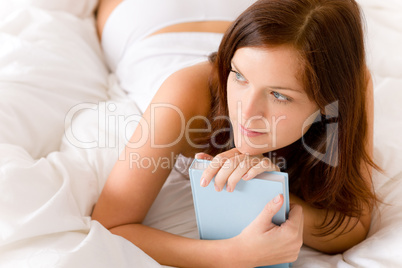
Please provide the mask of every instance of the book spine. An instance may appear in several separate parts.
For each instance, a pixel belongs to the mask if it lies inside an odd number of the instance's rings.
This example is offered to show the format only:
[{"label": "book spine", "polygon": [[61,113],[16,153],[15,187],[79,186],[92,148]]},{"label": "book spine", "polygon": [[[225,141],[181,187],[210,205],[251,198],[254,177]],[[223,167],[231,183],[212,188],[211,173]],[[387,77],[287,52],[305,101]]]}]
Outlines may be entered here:
[{"label": "book spine", "polygon": [[191,169],[190,167],[189,172],[189,174],[191,178],[190,181],[192,191],[193,201],[196,218],[197,226],[199,231],[199,235],[201,239],[203,236],[201,229],[200,220],[200,215],[198,211],[197,196],[197,192],[195,189],[198,187],[200,187],[200,185],[196,185],[196,183],[200,183],[200,178],[202,174],[202,170],[200,175],[200,170]]}]

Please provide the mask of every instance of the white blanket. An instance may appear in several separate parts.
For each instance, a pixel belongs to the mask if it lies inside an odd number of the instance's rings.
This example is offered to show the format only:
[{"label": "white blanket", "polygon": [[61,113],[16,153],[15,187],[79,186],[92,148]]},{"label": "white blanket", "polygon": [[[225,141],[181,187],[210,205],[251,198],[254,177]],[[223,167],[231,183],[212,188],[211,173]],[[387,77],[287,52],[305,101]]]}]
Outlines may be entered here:
[{"label": "white blanket", "polygon": [[[108,175],[120,151],[138,122],[140,115],[137,104],[128,99],[106,67],[97,38],[93,16],[97,0],[0,0],[0,247],[0,267],[160,267],[160,265],[130,242],[112,234],[95,221],[91,221],[90,214]],[[402,142],[400,134],[402,130],[402,107],[398,104],[402,99],[402,16],[402,5],[399,0],[360,0],[367,19],[367,41],[369,66],[374,76],[375,96],[375,114],[374,151],[375,159],[385,172],[374,176],[376,192],[383,201],[373,215],[372,226],[367,239],[343,254],[329,256],[304,247],[293,267],[402,267],[402,260],[399,255],[402,250]],[[175,173],[166,185],[147,218],[149,225],[162,228],[166,222],[166,230],[194,237],[194,223],[174,224],[192,220],[191,195],[188,183],[178,179],[180,173]],[[180,202],[159,202],[168,195],[181,197]],[[185,216],[177,218],[177,213]]]}]

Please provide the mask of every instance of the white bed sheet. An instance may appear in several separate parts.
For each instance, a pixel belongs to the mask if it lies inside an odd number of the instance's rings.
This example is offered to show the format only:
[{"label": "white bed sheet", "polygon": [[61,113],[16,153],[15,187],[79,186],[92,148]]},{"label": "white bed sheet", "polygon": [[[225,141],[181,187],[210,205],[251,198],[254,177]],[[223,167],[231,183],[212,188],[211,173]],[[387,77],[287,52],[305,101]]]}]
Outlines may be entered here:
[{"label": "white bed sheet", "polygon": [[[0,267],[161,267],[154,260],[128,241],[112,234],[95,221],[91,221],[90,214],[107,177],[120,151],[135,127],[140,116],[136,103],[126,97],[113,76],[108,74],[96,36],[93,15],[97,0],[72,1],[66,0],[0,0],[0,247]],[[368,29],[367,41],[369,66],[373,73],[375,90],[375,112],[374,153],[377,163],[385,170],[384,174],[376,173],[374,177],[376,191],[384,201],[375,211],[369,236],[366,240],[343,254],[329,256],[305,247],[292,267],[402,267],[402,259],[398,255],[402,250],[402,159],[402,119],[402,107],[398,104],[402,99],[402,17],[402,5],[400,1],[360,0],[366,16]],[[194,237],[195,225],[190,223],[192,215],[190,185],[180,178],[181,174],[176,172],[163,189],[147,218],[149,225],[162,228],[166,224],[166,230]],[[181,198],[180,202],[163,202],[167,196]],[[187,225],[174,224],[187,221]]]}]

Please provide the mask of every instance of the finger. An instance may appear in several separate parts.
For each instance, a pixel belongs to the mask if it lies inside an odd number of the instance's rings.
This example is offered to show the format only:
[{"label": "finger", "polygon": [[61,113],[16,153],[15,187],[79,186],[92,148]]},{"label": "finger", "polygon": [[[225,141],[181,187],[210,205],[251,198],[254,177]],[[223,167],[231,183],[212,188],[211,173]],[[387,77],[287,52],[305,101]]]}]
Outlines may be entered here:
[{"label": "finger", "polygon": [[299,237],[302,241],[303,240],[304,226],[304,215],[303,210],[301,206],[299,206],[300,208],[301,213],[299,225]]},{"label": "finger", "polygon": [[211,160],[213,159],[213,156],[210,155],[202,152],[200,153],[195,154],[195,159]]},{"label": "finger", "polygon": [[256,165],[252,166],[249,170],[243,177],[244,180],[249,180],[260,174],[264,172],[275,171],[280,171],[279,167],[272,163],[270,159],[266,157],[265,157]]},{"label": "finger", "polygon": [[[240,163],[244,162],[242,161],[248,156],[244,155],[235,155],[237,156],[227,159],[218,172],[215,177],[215,188],[217,191],[221,191],[228,180],[233,174],[234,171],[236,170]],[[239,179],[241,178],[242,174],[241,174]]]},{"label": "finger", "polygon": [[298,221],[303,217],[302,206],[294,203],[291,203],[290,205],[289,214],[289,218],[294,218]]},{"label": "finger", "polygon": [[227,180],[227,184],[226,189],[229,192],[233,192],[237,184],[248,171],[252,165],[251,162],[251,158],[247,155],[243,155],[245,156],[238,160],[241,162],[238,164],[236,168],[231,174]]},{"label": "finger", "polygon": [[299,232],[299,236],[302,240],[303,235],[304,221],[304,216],[302,206],[297,204],[292,204],[292,208],[290,212],[289,213],[289,218],[292,216],[295,220],[295,221],[299,223],[298,228]]},{"label": "finger", "polygon": [[301,248],[301,246],[303,242],[304,220],[304,216],[302,206],[297,204],[291,204],[290,206],[289,217],[287,221],[282,225],[280,226],[288,229],[290,229],[288,228],[295,230],[295,233],[296,237],[294,237],[296,242],[294,243],[299,243]]},{"label": "finger", "polygon": [[201,182],[201,186],[206,187],[210,183],[214,176],[215,176],[226,161],[228,159],[234,156],[239,155],[239,151],[235,148],[219,154],[214,157],[208,166],[204,171],[202,175]]},{"label": "finger", "polygon": [[291,203],[293,204],[290,204],[289,216],[287,222],[286,220],[285,225],[290,225],[295,227],[298,231],[300,236],[302,236],[303,232],[304,217],[303,212],[302,206],[295,204]]},{"label": "finger", "polygon": [[201,178],[201,186],[205,187],[208,186],[211,181],[219,171],[227,159],[224,155],[220,154],[219,154],[213,158],[206,169],[204,171]]},{"label": "finger", "polygon": [[279,211],[283,204],[284,200],[282,193],[274,198],[269,202],[265,206],[262,211],[252,223],[261,232],[265,232],[271,229],[276,226],[272,221],[273,216]]}]

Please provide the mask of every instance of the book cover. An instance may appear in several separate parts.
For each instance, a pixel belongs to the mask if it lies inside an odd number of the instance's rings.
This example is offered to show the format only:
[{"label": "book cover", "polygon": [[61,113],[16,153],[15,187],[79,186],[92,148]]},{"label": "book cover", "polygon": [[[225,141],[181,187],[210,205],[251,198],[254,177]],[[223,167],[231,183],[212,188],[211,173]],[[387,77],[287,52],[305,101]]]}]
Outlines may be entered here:
[{"label": "book cover", "polygon": [[[210,160],[195,159],[191,165],[189,171],[197,223],[199,234],[201,239],[212,240],[227,239],[237,235],[257,217],[268,202],[280,193],[284,196],[284,203],[279,211],[273,218],[272,222],[279,225],[286,220],[289,211],[288,174],[281,172],[265,172],[248,181],[240,180],[236,186],[233,192],[226,192],[225,186],[221,192],[215,191],[213,179],[207,187],[202,187],[200,184],[201,176],[205,168],[209,166]],[[280,268],[289,267],[289,263],[281,264],[263,267]]]}]

